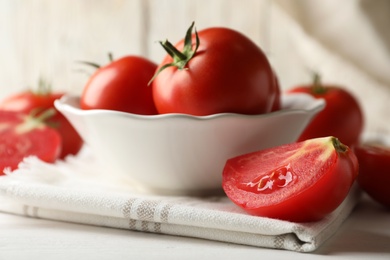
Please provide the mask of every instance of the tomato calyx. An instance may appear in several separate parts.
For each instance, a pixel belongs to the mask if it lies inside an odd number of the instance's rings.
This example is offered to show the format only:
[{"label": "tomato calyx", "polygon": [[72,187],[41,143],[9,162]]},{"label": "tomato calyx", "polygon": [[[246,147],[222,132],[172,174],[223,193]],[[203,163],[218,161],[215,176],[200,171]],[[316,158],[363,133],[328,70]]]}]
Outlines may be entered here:
[{"label": "tomato calyx", "polygon": [[313,75],[313,85],[311,89],[312,93],[316,95],[322,95],[326,93],[327,92],[327,88],[322,85],[321,81],[321,77],[318,73],[314,72]]},{"label": "tomato calyx", "polygon": [[[77,61],[77,62],[82,64],[87,65],[96,69],[100,69],[102,67],[101,65],[94,62],[86,61]],[[110,64],[111,63],[114,61],[113,55],[110,51],[108,54],[108,58]]]},{"label": "tomato calyx", "polygon": [[339,139],[335,137],[332,137],[331,140],[333,145],[335,149],[338,153],[344,153],[348,150],[348,146],[343,144],[344,143],[341,143]]},{"label": "tomato calyx", "polygon": [[[148,85],[155,79],[160,72],[169,67],[176,67],[180,70],[185,70],[187,69],[186,65],[193,57],[198,49],[200,42],[198,34],[196,28],[194,28],[194,21],[191,25],[187,31],[184,40],[184,46],[182,51],[179,51],[172,43],[167,40],[159,42],[168,54],[173,58],[173,62],[164,65],[160,67],[149,82]],[[195,48],[193,48],[192,43],[192,32],[193,28],[195,33]]]},{"label": "tomato calyx", "polygon": [[47,96],[51,94],[52,92],[52,87],[50,83],[42,77],[40,77],[38,81],[38,86],[36,90],[31,92],[34,93],[32,94],[39,96]]}]

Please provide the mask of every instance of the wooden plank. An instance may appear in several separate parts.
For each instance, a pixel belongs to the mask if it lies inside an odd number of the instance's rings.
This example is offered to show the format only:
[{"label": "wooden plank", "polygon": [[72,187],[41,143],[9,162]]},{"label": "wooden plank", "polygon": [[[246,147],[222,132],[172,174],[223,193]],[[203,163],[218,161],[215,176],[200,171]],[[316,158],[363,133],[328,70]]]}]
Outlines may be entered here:
[{"label": "wooden plank", "polygon": [[[113,52],[115,58],[129,54],[143,55],[158,63],[165,54],[158,41],[168,38],[175,42],[182,38],[191,22],[195,20],[198,30],[213,26],[226,26],[240,31],[248,36],[267,51],[269,43],[267,37],[268,30],[267,17],[270,0],[146,0],[103,0],[99,1],[81,0],[53,1],[49,0],[1,0],[0,5],[0,52],[3,56],[0,60],[0,97],[28,86],[34,88],[40,76],[44,77],[51,81],[54,89],[62,90],[80,93],[89,75],[75,71],[86,68],[75,62],[82,59],[106,65],[108,52]],[[87,73],[93,73],[93,69],[87,68]]]},{"label": "wooden plank", "polygon": [[150,21],[150,28],[148,37],[149,39],[149,56],[155,60],[161,60],[165,53],[161,47],[157,42],[167,38],[174,43],[181,39],[192,21],[194,21],[198,30],[200,30],[208,27],[221,26],[227,27],[238,30],[249,37],[266,51],[268,47],[268,31],[269,27],[268,20],[268,16],[270,5],[270,0],[199,0],[195,1],[189,0],[179,0],[175,1],[169,0],[148,0],[148,6]]},{"label": "wooden plank", "polygon": [[[52,81],[54,88],[79,91],[87,78],[85,74],[74,72],[81,67],[74,61],[81,60],[86,60],[104,64],[108,62],[107,54],[110,50],[117,57],[130,53],[140,53],[145,52],[145,45],[141,39],[143,24],[142,5],[140,0],[92,1],[85,0],[81,1],[74,0],[62,1],[38,0],[31,1],[27,0],[10,1],[1,1],[0,14],[2,27],[0,27],[0,52],[6,54],[0,61],[0,67],[3,72],[0,76],[0,85],[15,88],[35,85],[41,75]],[[5,90],[1,92],[9,92]]]}]

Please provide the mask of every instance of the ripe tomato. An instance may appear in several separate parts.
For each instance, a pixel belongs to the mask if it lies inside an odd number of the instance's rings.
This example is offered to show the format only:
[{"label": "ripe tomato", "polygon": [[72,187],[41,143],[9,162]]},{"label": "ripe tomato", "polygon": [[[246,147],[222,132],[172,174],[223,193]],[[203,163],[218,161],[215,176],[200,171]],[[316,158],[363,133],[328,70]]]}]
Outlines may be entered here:
[{"label": "ripe tomato", "polygon": [[[4,99],[0,104],[0,110],[19,112],[26,114],[30,114],[33,110],[46,110],[54,107],[54,101],[65,94],[61,92],[55,93],[51,92],[50,87],[46,85],[41,80],[37,92],[29,91],[22,92]],[[61,113],[57,111],[57,113],[51,118],[47,120],[47,124],[54,127],[60,133],[63,143],[60,158],[63,158],[70,154],[77,154],[83,145],[83,141],[77,132],[66,118]]]},{"label": "ripe tomato", "polygon": [[152,83],[154,101],[159,113],[182,113],[194,115],[207,115],[228,112],[247,114],[258,114],[270,112],[276,96],[273,72],[268,60],[260,48],[247,37],[236,31],[226,28],[210,28],[191,34],[194,23],[188,30],[185,38],[180,41],[174,46],[168,41],[160,42],[168,54],[161,63]]},{"label": "ripe tomato", "polygon": [[[32,155],[36,156],[42,160],[48,162],[54,162],[60,155],[62,141],[59,133],[54,129],[47,126],[42,120],[42,118],[35,118],[29,115],[22,113],[7,111],[0,111],[0,175],[2,175],[5,168],[9,168],[13,170],[17,168],[18,164],[22,161],[24,157]],[[45,117],[45,111],[41,116]]]},{"label": "ripe tomato", "polygon": [[306,222],[319,220],[338,207],[347,195],[357,175],[358,169],[358,162],[353,152],[334,137],[326,137],[307,140],[303,142],[288,144],[239,156],[228,160],[223,170],[223,189],[230,199],[249,213],[254,215],[298,222]]},{"label": "ripe tomato", "polygon": [[318,76],[316,76],[313,84],[296,87],[288,91],[291,93],[298,92],[309,94],[316,98],[322,98],[326,100],[326,105],[324,109],[318,113],[316,117],[310,122],[299,138],[298,141],[319,137],[334,136],[346,145],[351,146],[357,143],[363,130],[364,124],[363,112],[358,102],[351,93],[339,86],[322,85]]},{"label": "ripe tomato", "polygon": [[275,99],[272,105],[271,112],[277,111],[281,109],[282,108],[281,99],[281,92],[280,88],[279,81],[276,75],[274,73],[274,81],[275,95]]},{"label": "ripe tomato", "polygon": [[359,174],[357,180],[360,187],[372,198],[386,207],[390,208],[390,191],[389,187],[390,179],[390,147],[388,147],[372,144],[360,144],[354,147],[354,151],[358,159],[359,163]]},{"label": "ripe tomato", "polygon": [[136,56],[126,56],[98,69],[90,78],[85,86],[81,97],[81,101],[80,105],[82,109],[104,109],[121,111],[131,113],[146,115],[150,115],[157,114],[152,95],[152,88],[148,86],[148,82],[152,78],[157,67],[154,63],[144,58]]}]

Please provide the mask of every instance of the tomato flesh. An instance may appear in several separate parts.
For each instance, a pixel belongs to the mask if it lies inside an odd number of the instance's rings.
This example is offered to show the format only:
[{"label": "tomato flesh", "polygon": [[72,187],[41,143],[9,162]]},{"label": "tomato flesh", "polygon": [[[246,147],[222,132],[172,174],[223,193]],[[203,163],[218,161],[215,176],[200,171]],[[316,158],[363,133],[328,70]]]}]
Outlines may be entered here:
[{"label": "tomato flesh", "polygon": [[[47,109],[54,108],[54,101],[62,97],[65,93],[51,93],[39,94],[29,91],[25,91],[9,97],[4,100],[0,104],[0,110],[10,111],[14,112],[23,113],[27,115],[33,111],[38,109],[43,111]],[[47,120],[48,125],[52,125],[60,134],[63,143],[60,158],[64,158],[68,155],[74,155],[78,153],[81,148],[83,144],[83,140],[74,128],[66,118],[58,111],[52,118]]]},{"label": "tomato flesh", "polygon": [[62,142],[60,134],[55,130],[41,123],[32,122],[30,117],[20,113],[5,111],[0,111],[0,175],[3,174],[3,170],[6,168],[13,170],[17,168],[18,164],[27,156],[36,156],[42,160],[48,162],[53,162],[60,156]]},{"label": "tomato flesh", "polygon": [[354,147],[354,151],[358,159],[360,167],[359,170],[359,174],[357,181],[360,187],[372,198],[384,206],[390,209],[390,191],[389,187],[390,179],[390,147],[374,144],[360,144]]},{"label": "tomato flesh", "polygon": [[296,175],[293,171],[290,164],[280,167],[276,169],[263,175],[256,176],[256,178],[246,183],[239,183],[238,188],[257,194],[265,194],[280,190],[290,184],[296,179]]},{"label": "tomato flesh", "polygon": [[333,137],[311,139],[303,142],[289,144],[235,157],[227,161],[223,173],[223,187],[227,196],[235,203],[251,214],[260,216],[299,222],[317,221],[338,207],[347,195],[357,175],[358,167],[357,159],[347,146],[342,145]]}]

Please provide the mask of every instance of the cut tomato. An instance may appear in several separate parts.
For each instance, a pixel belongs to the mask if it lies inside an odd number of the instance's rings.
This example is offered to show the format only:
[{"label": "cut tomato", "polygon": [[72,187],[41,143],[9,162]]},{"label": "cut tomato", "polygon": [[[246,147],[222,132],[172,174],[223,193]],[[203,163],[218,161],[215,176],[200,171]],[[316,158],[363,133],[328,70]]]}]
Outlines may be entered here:
[{"label": "cut tomato", "polygon": [[[62,97],[66,93],[60,92],[51,92],[51,86],[41,79],[38,85],[37,91],[32,91],[28,90],[17,93],[6,98],[0,102],[0,110],[4,110],[9,111],[23,113],[27,115],[35,111],[42,111],[54,108],[54,101]],[[57,113],[48,119],[47,123],[54,128],[60,133],[62,141],[62,149],[60,158],[64,158],[69,155],[76,155],[82,147],[83,141],[78,133],[70,123],[58,110]]]},{"label": "cut tomato", "polygon": [[252,215],[274,218],[297,222],[306,222],[319,220],[334,210],[340,205],[347,195],[357,175],[358,169],[358,163],[356,157],[352,151],[335,137],[323,137],[285,145],[239,156],[228,160],[223,171],[223,188],[227,196],[236,204]]},{"label": "cut tomato", "polygon": [[61,135],[55,130],[47,126],[42,120],[47,114],[43,113],[38,119],[31,116],[20,113],[7,111],[0,111],[0,175],[2,175],[5,168],[13,170],[17,168],[19,163],[27,156],[36,156],[40,159],[47,162],[53,162],[59,157],[61,150]]}]

